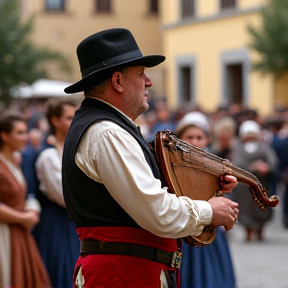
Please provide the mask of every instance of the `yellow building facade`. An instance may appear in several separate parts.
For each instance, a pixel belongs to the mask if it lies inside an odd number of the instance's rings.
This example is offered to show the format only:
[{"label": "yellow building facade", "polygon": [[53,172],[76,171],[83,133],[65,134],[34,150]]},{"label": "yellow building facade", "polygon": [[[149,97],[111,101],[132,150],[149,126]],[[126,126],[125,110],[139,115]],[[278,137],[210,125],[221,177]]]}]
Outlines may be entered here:
[{"label": "yellow building facade", "polygon": [[285,89],[282,82],[274,83],[273,76],[263,76],[251,70],[251,65],[256,56],[247,48],[250,40],[247,30],[247,24],[258,25],[260,20],[259,13],[261,6],[265,4],[265,0],[161,0],[161,14],[163,34],[163,53],[167,57],[165,62],[166,74],[166,92],[169,105],[174,107],[188,102],[209,112],[214,111],[219,107],[228,105],[232,103],[241,103],[248,108],[255,109],[261,114],[268,114],[273,112],[276,104],[285,104]]},{"label": "yellow building facade", "polygon": [[[143,54],[162,54],[162,33],[158,15],[158,1],[152,0],[139,0],[135,1],[127,0],[68,0],[21,0],[22,15],[25,20],[34,15],[34,27],[32,39],[37,45],[62,52],[67,58],[71,64],[72,68],[72,74],[66,74],[61,72],[53,66],[49,68],[50,72],[49,75],[51,79],[73,82],[79,80],[81,76],[76,53],[76,46],[86,37],[102,30],[111,28],[120,27],[129,29],[133,34]],[[150,74],[153,81],[153,86],[150,93],[156,96],[163,97],[164,91],[164,67],[160,65],[150,70]]]},{"label": "yellow building facade", "polygon": [[146,69],[154,84],[149,91],[153,98],[166,98],[169,106],[175,108],[188,103],[194,106],[198,106],[208,112],[214,111],[219,107],[228,105],[232,103],[241,103],[245,106],[256,110],[263,114],[272,113],[276,104],[288,106],[288,76],[281,79],[275,79],[271,76],[263,76],[251,70],[251,64],[257,55],[252,53],[248,47],[250,39],[247,30],[247,24],[260,25],[259,11],[267,0],[115,0],[20,0],[24,19],[34,16],[34,30],[31,38],[35,43],[63,53],[69,61],[72,67],[72,73],[68,74],[61,71],[53,65],[49,69],[49,75],[51,79],[74,82],[81,78],[76,52],[76,47],[84,38],[101,30],[116,27],[123,27],[131,30],[143,54],[162,54],[166,56],[166,61],[153,69]]}]

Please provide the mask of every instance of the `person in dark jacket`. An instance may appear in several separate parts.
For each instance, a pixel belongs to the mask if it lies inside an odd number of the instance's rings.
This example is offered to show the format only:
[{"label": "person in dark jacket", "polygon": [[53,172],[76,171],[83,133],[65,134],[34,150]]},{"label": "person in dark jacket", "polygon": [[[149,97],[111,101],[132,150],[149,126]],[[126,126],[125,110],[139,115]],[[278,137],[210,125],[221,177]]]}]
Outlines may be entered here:
[{"label": "person in dark jacket", "polygon": [[282,214],[282,218],[283,224],[285,228],[288,228],[288,121],[283,123],[281,128],[276,135],[275,135],[271,144],[278,157],[279,161],[278,170],[278,175],[277,179],[278,183],[284,184],[283,185],[283,200],[282,205],[283,209]]}]

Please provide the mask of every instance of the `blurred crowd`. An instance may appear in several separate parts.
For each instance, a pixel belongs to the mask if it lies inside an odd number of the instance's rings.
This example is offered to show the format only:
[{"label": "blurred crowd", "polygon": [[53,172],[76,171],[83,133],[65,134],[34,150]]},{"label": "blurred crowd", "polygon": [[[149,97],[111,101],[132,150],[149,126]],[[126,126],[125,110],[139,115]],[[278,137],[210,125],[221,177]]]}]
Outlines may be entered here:
[{"label": "blurred crowd", "polygon": [[[196,111],[203,114],[207,119],[209,126],[209,137],[207,146],[210,151],[220,157],[228,159],[235,165],[239,166],[261,178],[262,176],[255,169],[255,163],[247,165],[238,162],[241,143],[244,151],[252,149],[249,154],[249,158],[251,158],[253,147],[252,141],[258,147],[255,143],[259,142],[267,144],[273,150],[269,154],[276,154],[276,158],[270,177],[270,181],[264,185],[270,195],[277,194],[277,188],[284,189],[288,179],[288,108],[282,108],[276,109],[274,113],[269,115],[259,115],[258,111],[244,107],[239,104],[232,104],[226,107],[221,107],[212,112],[207,112],[198,107],[180,106],[173,110],[169,108],[164,101],[150,103],[150,109],[142,115],[137,118],[136,123],[140,126],[142,135],[148,143],[153,141],[157,132],[166,129],[175,132],[177,125],[184,116],[192,112]],[[35,179],[30,181],[30,179],[35,178],[35,170],[24,167],[23,162],[29,166],[29,160],[26,160],[28,154],[31,161],[33,153],[35,158],[49,143],[49,136],[51,132],[49,129],[49,123],[45,114],[47,109],[47,102],[40,101],[35,104],[27,104],[23,107],[12,106],[9,110],[20,110],[28,125],[28,139],[26,147],[21,152],[22,164],[23,172],[28,183],[28,194],[34,195],[38,188],[35,185]],[[283,225],[288,228],[288,223],[286,207],[284,207],[283,216]],[[256,155],[256,163],[263,162],[263,156]],[[241,124],[249,120],[250,122],[246,123],[246,128],[242,127],[242,133],[240,130]],[[249,139],[252,134],[256,135],[256,138]],[[75,105],[79,105],[81,101],[75,101]],[[244,133],[248,134],[247,139],[244,139]],[[36,160],[32,159],[31,165]],[[243,155],[239,157],[243,159]]]},{"label": "blurred crowd", "polygon": [[[187,105],[171,110],[163,100],[151,104],[151,108],[135,121],[140,126],[143,137],[148,143],[153,141],[158,131],[168,129],[175,133],[184,127],[201,128],[200,130],[192,133],[185,141],[199,147],[204,145],[205,149],[222,158],[230,160],[234,165],[255,175],[266,189],[268,195],[281,194],[283,228],[288,228],[288,109],[278,109],[271,115],[260,115],[257,110],[249,109],[237,104],[233,104],[208,113],[200,108],[192,108]],[[64,268],[53,264],[59,262],[59,252],[55,252],[59,247],[59,237],[70,239],[71,247],[77,248],[75,257],[69,252],[70,258],[65,260],[63,255],[63,264],[73,262],[67,273],[71,273],[77,257],[79,244],[72,223],[68,224],[69,220],[67,216],[61,188],[53,184],[61,180],[61,159],[64,139],[72,117],[66,119],[66,123],[56,120],[75,112],[80,102],[73,104],[59,101],[60,113],[55,107],[57,100],[49,101],[22,105],[14,104],[0,112],[0,123],[4,114],[15,112],[20,113],[27,126],[27,141],[24,147],[14,148],[13,153],[13,165],[20,167],[27,183],[26,201],[34,197],[40,204],[38,222],[31,232],[35,239],[45,267],[48,272],[52,287],[72,287],[72,283],[67,283],[56,274],[63,274]],[[258,209],[247,185],[239,184],[228,197],[240,204],[239,224],[243,226],[243,241],[263,241],[263,230],[266,224],[273,216],[273,209],[265,208],[263,212]],[[48,155],[43,156],[44,151],[52,148],[56,150]],[[0,188],[0,203],[5,200],[4,194]],[[0,273],[5,265],[0,258]],[[198,144],[204,136],[206,145]],[[56,222],[63,223],[57,228],[53,226]],[[45,246],[49,246],[53,250],[46,251]],[[0,226],[0,234],[4,228]],[[50,238],[51,233],[55,236]],[[6,143],[3,137],[2,142]]]}]

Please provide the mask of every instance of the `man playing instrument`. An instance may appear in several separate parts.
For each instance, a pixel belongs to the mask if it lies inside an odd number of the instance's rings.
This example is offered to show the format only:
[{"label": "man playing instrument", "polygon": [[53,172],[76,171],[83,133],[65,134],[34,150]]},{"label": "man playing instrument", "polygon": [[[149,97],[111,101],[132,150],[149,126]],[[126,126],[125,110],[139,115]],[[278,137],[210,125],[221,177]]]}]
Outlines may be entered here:
[{"label": "man playing instrument", "polygon": [[[164,61],[166,57],[159,55],[143,56],[133,36],[129,30],[119,28],[102,31],[86,38],[78,45],[77,54],[83,79],[64,89],[66,93],[74,93],[84,91],[85,98],[75,115],[66,139],[63,157],[63,189],[66,206],[70,217],[74,222],[81,241],[81,252],[74,271],[74,280],[77,286],[86,288],[97,287],[159,287],[170,284],[177,278],[172,275],[179,267],[180,255],[176,239],[191,235],[200,235],[205,225],[224,226],[226,230],[232,229],[238,214],[238,204],[224,197],[214,197],[207,201],[194,201],[185,196],[179,197],[167,192],[167,188],[162,186],[160,174],[156,162],[138,128],[133,121],[148,109],[147,97],[148,93],[147,88],[152,87],[152,81],[146,74],[145,67],[153,67]],[[237,178],[227,175],[222,188],[223,192],[231,191],[237,184]]]}]

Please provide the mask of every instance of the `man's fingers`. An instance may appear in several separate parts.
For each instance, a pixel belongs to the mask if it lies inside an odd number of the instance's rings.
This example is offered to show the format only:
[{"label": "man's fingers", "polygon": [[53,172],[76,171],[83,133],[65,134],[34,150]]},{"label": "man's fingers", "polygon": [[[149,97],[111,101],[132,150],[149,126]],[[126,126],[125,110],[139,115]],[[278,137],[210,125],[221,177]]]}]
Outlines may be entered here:
[{"label": "man's fingers", "polygon": [[239,208],[234,208],[234,212],[236,216],[237,215],[238,217],[239,212]]},{"label": "man's fingers", "polygon": [[239,209],[238,208],[234,208],[234,217],[235,221],[233,222],[236,222],[238,218],[239,213]]},{"label": "man's fingers", "polygon": [[222,187],[222,191],[225,192],[229,192],[235,188],[238,183],[237,178],[233,176],[229,175],[225,175],[224,179],[220,182],[220,183]]},{"label": "man's fingers", "polygon": [[228,183],[237,183],[237,178],[235,176],[229,175],[225,175],[225,177],[224,178],[228,185]]},{"label": "man's fingers", "polygon": [[225,230],[229,230],[233,229],[235,223],[235,219],[231,214],[229,218],[227,216],[227,220],[224,226],[225,228]]},{"label": "man's fingers", "polygon": [[225,230],[229,230],[233,228],[235,223],[238,218],[239,210],[239,204],[231,200],[224,197],[212,197],[212,198],[208,200],[208,201],[212,207],[213,211],[213,215],[211,223],[211,225],[218,226],[224,226]]},{"label": "man's fingers", "polygon": [[231,200],[229,201],[231,201],[230,206],[233,210],[238,209],[238,213],[239,211],[239,204],[238,203]]}]

